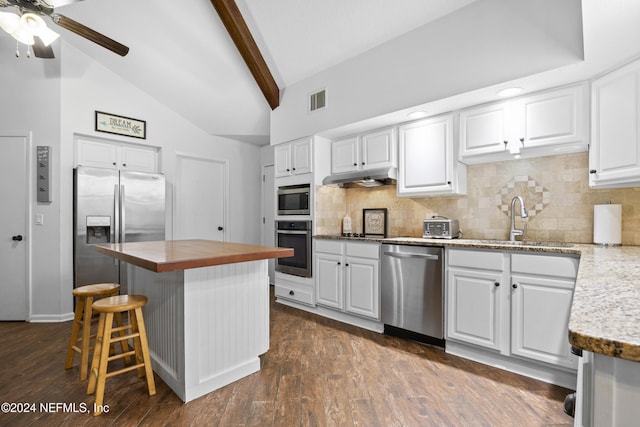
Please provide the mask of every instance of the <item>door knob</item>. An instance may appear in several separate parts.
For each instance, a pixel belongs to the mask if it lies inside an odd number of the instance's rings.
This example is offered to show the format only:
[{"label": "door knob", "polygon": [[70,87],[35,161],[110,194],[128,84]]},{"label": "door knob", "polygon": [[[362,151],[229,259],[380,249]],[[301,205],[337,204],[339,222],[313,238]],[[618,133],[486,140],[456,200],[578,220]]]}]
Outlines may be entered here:
[{"label": "door knob", "polygon": [[218,226],[217,229],[218,231],[222,231],[223,229],[223,227],[222,226]]},{"label": "door knob", "polygon": [[17,236],[12,236],[12,240],[15,241],[22,241],[23,239],[24,238],[20,235],[15,235]]}]

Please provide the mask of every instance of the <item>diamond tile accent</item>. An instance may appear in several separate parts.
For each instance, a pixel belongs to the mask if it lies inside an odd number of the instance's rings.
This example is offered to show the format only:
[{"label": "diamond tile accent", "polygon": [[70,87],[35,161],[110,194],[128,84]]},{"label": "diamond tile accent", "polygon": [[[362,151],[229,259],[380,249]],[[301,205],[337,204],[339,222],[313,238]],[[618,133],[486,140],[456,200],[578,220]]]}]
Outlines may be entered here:
[{"label": "diamond tile accent", "polygon": [[528,176],[515,176],[506,183],[504,187],[500,189],[496,195],[496,200],[497,206],[505,215],[509,216],[510,204],[513,197],[520,195],[523,199],[529,216],[529,220],[533,219],[539,213],[550,203],[550,191],[537,183],[534,179]]}]

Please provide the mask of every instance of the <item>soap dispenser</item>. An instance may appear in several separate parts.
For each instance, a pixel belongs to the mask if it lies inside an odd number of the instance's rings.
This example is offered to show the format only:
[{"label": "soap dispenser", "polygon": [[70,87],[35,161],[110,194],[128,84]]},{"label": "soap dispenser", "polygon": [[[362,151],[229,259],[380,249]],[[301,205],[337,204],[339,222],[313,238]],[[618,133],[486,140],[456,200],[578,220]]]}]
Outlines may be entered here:
[{"label": "soap dispenser", "polygon": [[342,229],[343,235],[348,236],[352,233],[352,222],[350,217],[348,213],[346,213],[342,221]]}]

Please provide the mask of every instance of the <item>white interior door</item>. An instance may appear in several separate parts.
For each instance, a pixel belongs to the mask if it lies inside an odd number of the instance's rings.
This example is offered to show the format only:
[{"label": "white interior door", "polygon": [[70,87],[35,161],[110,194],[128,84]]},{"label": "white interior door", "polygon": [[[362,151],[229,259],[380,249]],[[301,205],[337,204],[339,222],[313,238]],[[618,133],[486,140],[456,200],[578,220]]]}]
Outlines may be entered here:
[{"label": "white interior door", "polygon": [[[263,231],[262,244],[266,246],[275,246],[275,193],[274,170],[274,165],[270,165],[263,167],[263,184],[262,188],[263,212],[263,222],[262,227]],[[275,259],[269,259],[268,267],[270,283],[275,284]]]},{"label": "white interior door", "polygon": [[0,270],[3,274],[0,283],[0,320],[27,320],[27,280],[28,202],[27,158],[28,150],[27,136],[0,136],[0,150],[2,154],[0,158],[0,192],[4,201],[0,209]]},{"label": "white interior door", "polygon": [[177,155],[174,204],[174,239],[203,239],[221,241],[226,241],[226,211],[228,196],[228,166],[226,161]]}]

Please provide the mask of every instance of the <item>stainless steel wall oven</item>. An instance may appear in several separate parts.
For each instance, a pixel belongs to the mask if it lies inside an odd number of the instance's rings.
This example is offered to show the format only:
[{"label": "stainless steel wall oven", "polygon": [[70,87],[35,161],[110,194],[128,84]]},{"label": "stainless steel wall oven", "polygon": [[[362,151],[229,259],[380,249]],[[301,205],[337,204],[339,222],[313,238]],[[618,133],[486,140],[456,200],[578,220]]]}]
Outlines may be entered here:
[{"label": "stainless steel wall oven", "polygon": [[291,257],[276,259],[275,270],[284,273],[304,277],[312,277],[312,260],[311,256],[312,250],[312,221],[276,221],[276,246],[290,248],[294,248],[294,255]]}]

